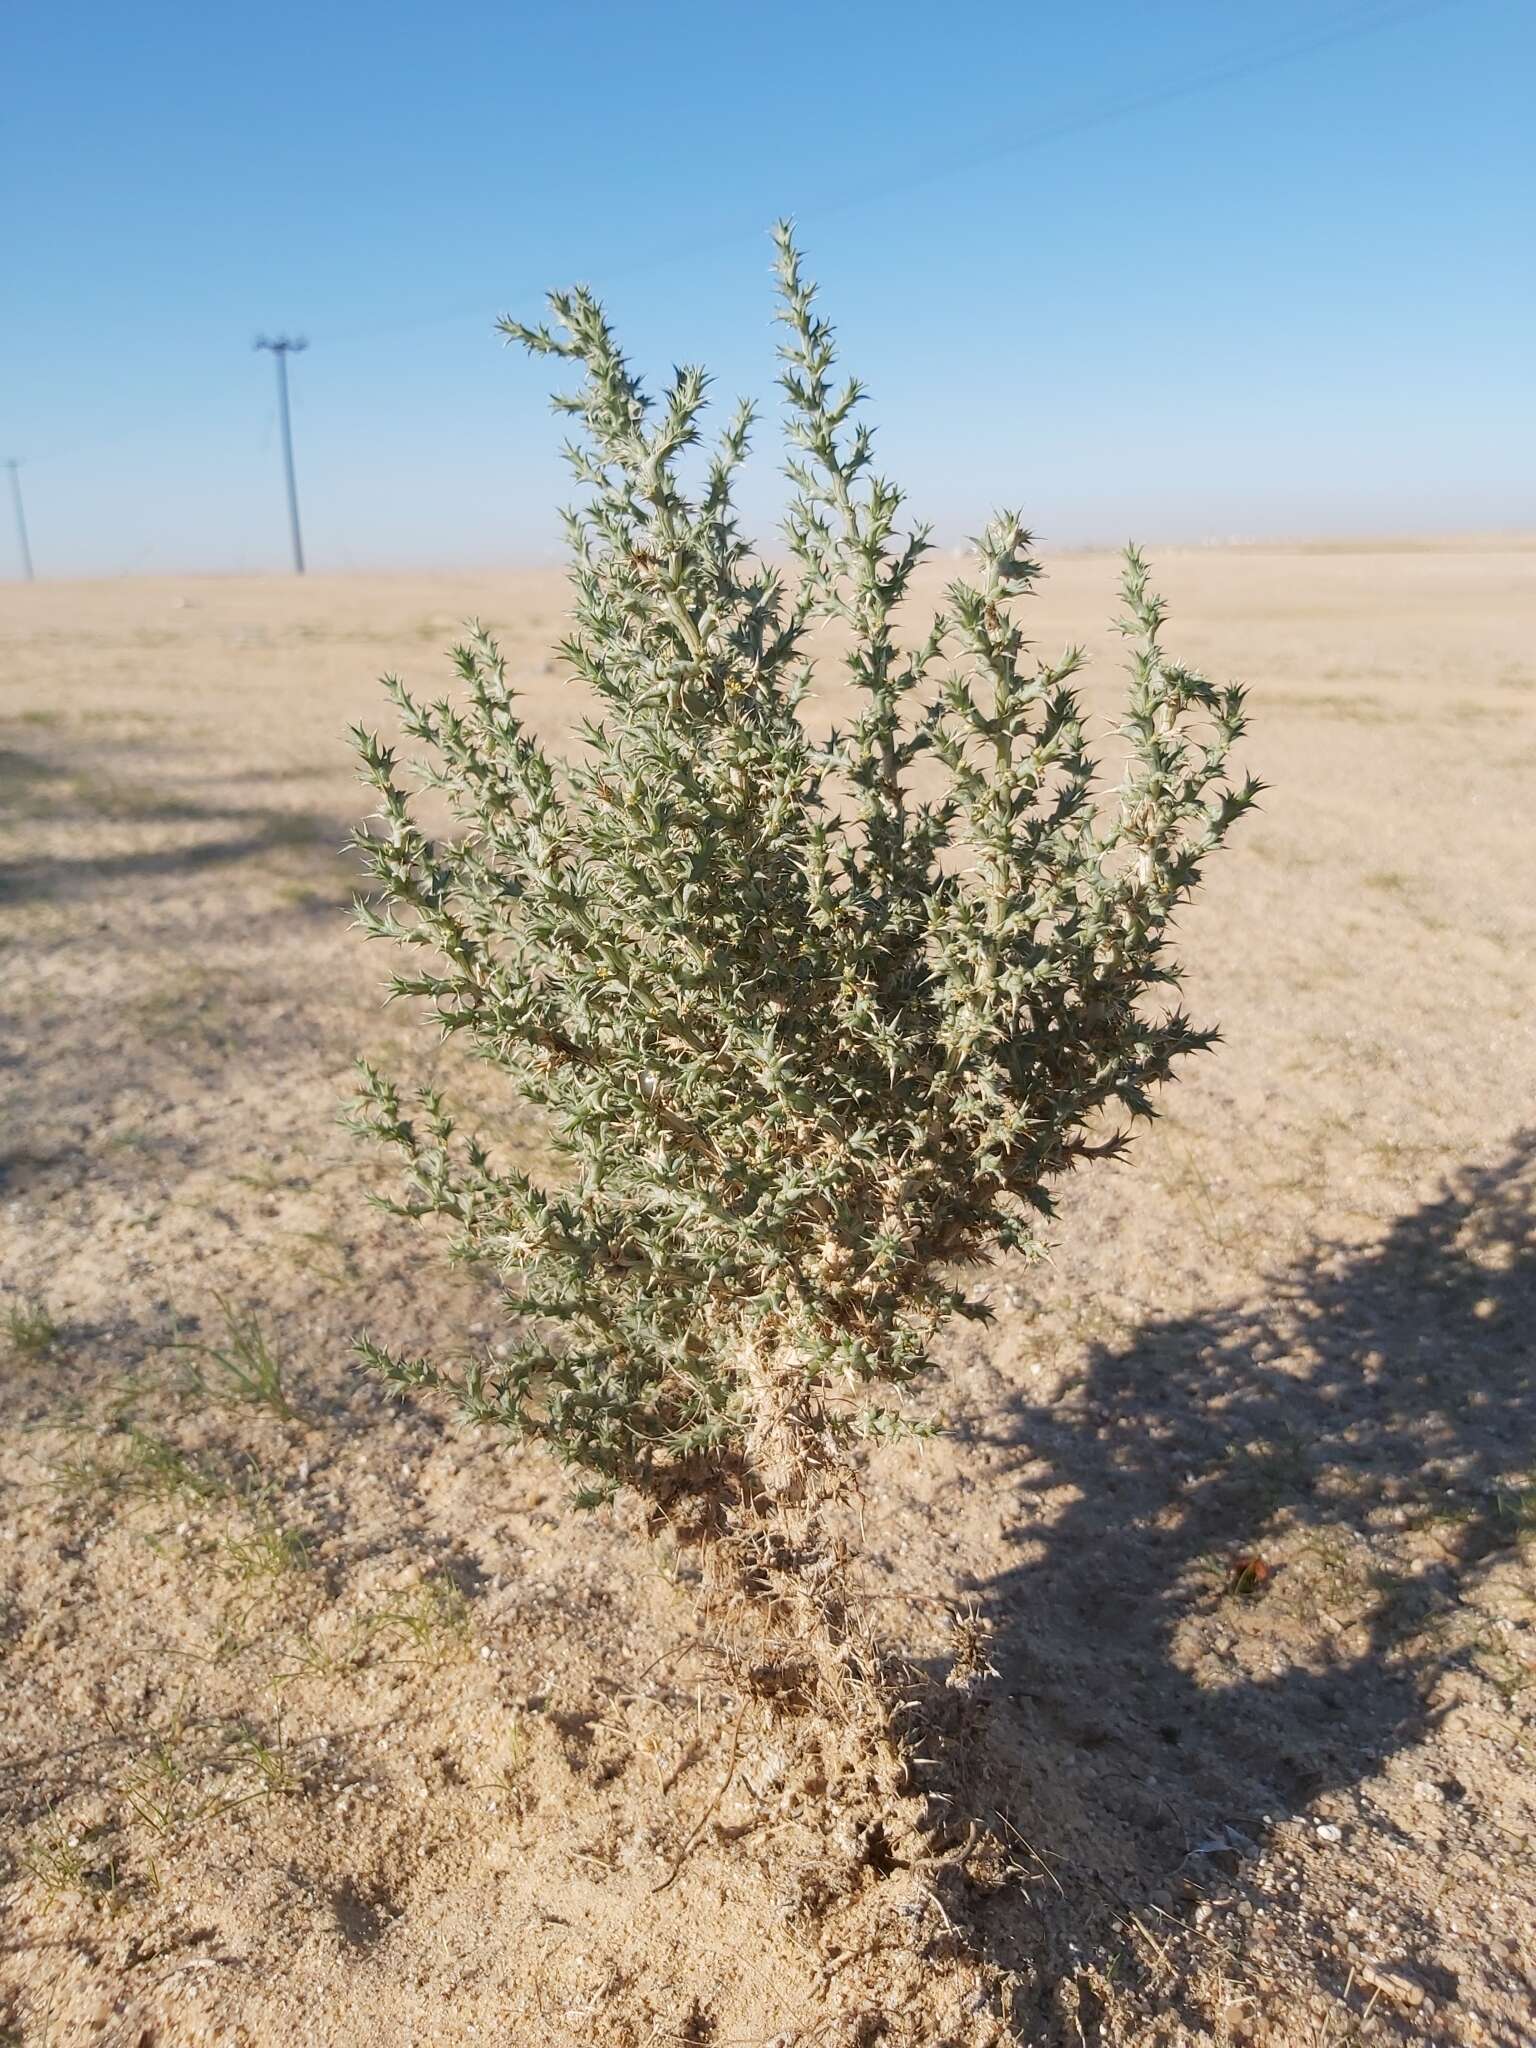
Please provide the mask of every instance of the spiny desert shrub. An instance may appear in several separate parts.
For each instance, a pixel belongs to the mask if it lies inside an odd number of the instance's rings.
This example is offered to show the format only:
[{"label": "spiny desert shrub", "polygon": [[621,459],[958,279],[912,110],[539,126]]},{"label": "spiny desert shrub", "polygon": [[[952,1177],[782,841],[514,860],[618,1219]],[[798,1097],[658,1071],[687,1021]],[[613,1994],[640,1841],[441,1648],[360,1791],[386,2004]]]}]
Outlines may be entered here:
[{"label": "spiny desert shrub", "polygon": [[[503,324],[530,352],[574,365],[579,388],[555,401],[578,429],[566,453],[584,496],[567,515],[574,603],[562,660],[594,705],[573,752],[558,759],[526,728],[499,647],[478,629],[453,655],[462,690],[426,704],[387,678],[406,736],[425,750],[415,778],[446,802],[447,833],[428,835],[392,749],[363,728],[354,736],[379,809],[358,842],[377,889],[360,922],[410,956],[391,993],[420,1003],[545,1113],[568,1171],[542,1185],[464,1130],[435,1091],[413,1100],[365,1063],[355,1122],[404,1159],[403,1216],[447,1219],[455,1251],[505,1275],[508,1342],[468,1367],[362,1347],[395,1383],[456,1389],[470,1417],[544,1444],[579,1474],[588,1501],[630,1484],[661,1498],[714,1489],[738,1504],[795,1498],[812,1470],[836,1470],[852,1433],[889,1426],[880,1396],[923,1373],[936,1327],[952,1312],[975,1315],[956,1278],[1003,1247],[1036,1250],[1058,1180],[1083,1160],[1115,1157],[1180,1058],[1212,1042],[1174,1003],[1169,923],[1258,786],[1226,777],[1244,702],[1163,653],[1164,610],[1134,549],[1125,558],[1121,628],[1132,648],[1119,799],[1101,805],[1073,679],[1081,652],[1041,661],[1026,641],[1020,605],[1040,574],[1018,514],[995,516],[936,618],[911,628],[904,607],[929,537],[897,528],[903,495],[876,471],[859,383],[834,381],[834,343],[787,227],[779,228],[777,273],[792,501],[785,526],[792,573],[753,551],[732,503],[754,416],[743,403],[701,461],[705,372],[679,369],[659,403],[646,394],[589,291],[552,295],[550,325]],[[854,709],[823,741],[801,716],[813,675],[812,635],[827,621]]]}]

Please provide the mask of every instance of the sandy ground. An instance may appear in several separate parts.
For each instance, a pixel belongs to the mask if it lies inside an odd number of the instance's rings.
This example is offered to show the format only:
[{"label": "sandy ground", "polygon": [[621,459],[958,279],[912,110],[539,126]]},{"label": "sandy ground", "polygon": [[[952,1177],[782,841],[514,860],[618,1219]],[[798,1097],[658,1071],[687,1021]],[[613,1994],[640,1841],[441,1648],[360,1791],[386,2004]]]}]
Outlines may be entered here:
[{"label": "sandy ground", "polygon": [[[360,807],[343,728],[386,719],[377,673],[447,679],[437,651],[468,613],[498,627],[547,733],[581,709],[546,657],[563,599],[549,575],[45,584],[0,595],[0,1174],[3,1532],[0,2039],[31,2044],[714,2044],[1162,2041],[1526,2043],[1536,2038],[1536,1575],[1531,1344],[1535,1309],[1536,542],[1163,553],[1178,651],[1253,685],[1249,761],[1274,787],[1185,923],[1191,1008],[1225,1028],[1132,1159],[1071,1188],[1053,1265],[986,1276],[997,1322],[945,1340],[944,1439],[880,1453],[868,1477],[866,1538],[891,1596],[891,1637],[942,1671],[944,1611],[972,1604],[996,1626],[996,1679],[955,1718],[923,1812],[876,1816],[774,1739],[691,1653],[687,1572],[615,1514],[572,1518],[551,1470],[376,1387],[348,1355],[352,1332],[447,1348],[493,1327],[494,1290],[364,1203],[381,1170],[334,1122],[357,1049],[418,1070],[433,1056],[377,992],[387,961],[347,931],[345,831]],[[1114,563],[1059,559],[1036,615],[1047,648],[1108,618]],[[970,1857],[934,1869],[935,1808],[991,1831]],[[1097,631],[1091,704],[1113,706],[1115,647]],[[506,1145],[536,1154],[539,1137],[491,1099]]]}]

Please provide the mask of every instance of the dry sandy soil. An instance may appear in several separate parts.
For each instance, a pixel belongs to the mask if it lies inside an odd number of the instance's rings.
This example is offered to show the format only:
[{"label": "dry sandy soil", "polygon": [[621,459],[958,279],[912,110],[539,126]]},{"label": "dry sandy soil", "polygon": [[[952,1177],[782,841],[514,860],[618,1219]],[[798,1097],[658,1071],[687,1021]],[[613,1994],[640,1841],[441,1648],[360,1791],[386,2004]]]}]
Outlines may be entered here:
[{"label": "dry sandy soil", "polygon": [[[552,1470],[373,1384],[348,1353],[353,1332],[448,1349],[494,1332],[495,1289],[364,1203],[382,1170],[334,1122],[356,1049],[417,1071],[437,1057],[377,993],[387,962],[347,930],[345,832],[362,805],[342,733],[354,718],[387,723],[377,672],[447,678],[438,651],[469,613],[499,628],[546,733],[580,710],[547,658],[563,595],[546,574],[12,587],[0,600],[3,1521],[0,2037],[29,2044],[511,2044],[982,2044],[1015,2041],[1528,2042],[1536,2037],[1536,1494],[1532,1476],[1536,994],[1536,542],[1388,548],[1169,551],[1158,561],[1179,652],[1253,685],[1249,762],[1274,786],[1185,923],[1191,1007],[1225,1028],[1126,1165],[1070,1188],[1053,1264],[984,1276],[997,1321],[946,1338],[939,1441],[880,1451],[869,1473],[864,1536],[889,1597],[890,1633],[942,1690],[949,1610],[993,1625],[995,1678],[949,1714],[931,1779],[888,1811],[743,1702],[695,1650],[687,1568],[618,1513],[573,1517]],[[1056,561],[1036,615],[1047,648],[1109,617],[1115,564],[1085,555]],[[1101,634],[1090,703],[1112,707],[1118,654]],[[536,1154],[539,1135],[491,1100],[506,1145]]]}]

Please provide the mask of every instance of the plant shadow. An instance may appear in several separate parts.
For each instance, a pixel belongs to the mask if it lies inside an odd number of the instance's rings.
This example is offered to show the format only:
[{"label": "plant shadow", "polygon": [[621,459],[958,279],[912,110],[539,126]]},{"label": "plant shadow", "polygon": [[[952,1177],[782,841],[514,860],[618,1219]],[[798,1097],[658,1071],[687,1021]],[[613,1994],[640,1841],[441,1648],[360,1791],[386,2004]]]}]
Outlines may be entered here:
[{"label": "plant shadow", "polygon": [[[1294,1811],[1373,1778],[1392,1755],[1432,1737],[1448,1673],[1475,1671],[1505,1689],[1477,1634],[1482,1580],[1536,1533],[1530,1461],[1536,1432],[1536,1129],[1518,1134],[1495,1164],[1461,1169],[1367,1249],[1321,1244],[1266,1285],[1262,1302],[1142,1323],[1127,1340],[1096,1346],[1071,1400],[1057,1404],[1017,1398],[967,1433],[1002,1452],[1018,1490],[1010,1525],[1019,1560],[974,1593],[993,1625],[997,1686],[962,1789],[972,1808],[1047,1849],[1052,1885],[1077,1882],[1129,1914],[1187,1903],[1192,1873],[1208,1891]],[[1026,1931],[1003,1911],[993,1931],[1017,1947]],[[1536,1681],[1499,1648],[1510,1687]]]},{"label": "plant shadow", "polygon": [[[0,746],[0,821],[76,827],[69,854],[48,856],[35,853],[0,862],[0,899],[11,903],[99,896],[119,884],[137,885],[280,854],[295,856],[311,879],[340,877],[344,862],[349,882],[360,879],[360,870],[342,851],[350,833],[347,819],[271,805],[252,807],[207,802],[170,787],[131,781],[35,753]],[[215,836],[102,852],[90,851],[92,828],[105,824],[120,828],[187,827],[220,828]]]}]

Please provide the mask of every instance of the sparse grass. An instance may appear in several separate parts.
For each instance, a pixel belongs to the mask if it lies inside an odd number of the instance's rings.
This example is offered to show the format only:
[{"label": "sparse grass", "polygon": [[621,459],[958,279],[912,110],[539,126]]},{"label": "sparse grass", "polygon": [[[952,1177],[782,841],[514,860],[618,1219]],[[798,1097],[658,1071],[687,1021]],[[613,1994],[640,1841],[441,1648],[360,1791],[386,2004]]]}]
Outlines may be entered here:
[{"label": "sparse grass", "polygon": [[334,1643],[316,1634],[312,1624],[307,1624],[294,1635],[289,1645],[288,1662],[275,1666],[271,1674],[271,1681],[276,1688],[307,1678],[333,1680],[356,1668],[363,1656],[362,1631],[355,1622],[340,1640]]},{"label": "sparse grass", "polygon": [[340,883],[328,888],[313,882],[299,880],[280,883],[275,890],[277,901],[286,907],[302,910],[340,910],[351,901],[351,889]]},{"label": "sparse grass", "polygon": [[1419,1529],[1451,1528],[1464,1531],[1480,1525],[1501,1543],[1519,1544],[1536,1534],[1536,1487],[1515,1481],[1495,1488],[1491,1494],[1483,1491],[1465,1492],[1449,1488],[1419,1498],[1410,1505],[1410,1526]]},{"label": "sparse grass", "polygon": [[248,1721],[237,1728],[231,1746],[231,1753],[254,1774],[262,1791],[270,1797],[293,1793],[300,1789],[300,1779],[293,1770],[283,1744],[280,1724],[274,1740],[270,1742]]},{"label": "sparse grass", "polygon": [[70,1825],[53,1814],[20,1849],[18,1859],[21,1868],[43,1885],[50,1898],[84,1890],[84,1874],[89,1859],[77,1834],[70,1831]]},{"label": "sparse grass", "polygon": [[296,1241],[289,1252],[290,1260],[301,1270],[312,1271],[333,1284],[350,1285],[360,1278],[351,1244],[336,1230],[331,1228],[285,1230],[281,1234]]},{"label": "sparse grass", "polygon": [[1372,724],[1412,722],[1417,714],[1395,707],[1389,707],[1370,694],[1320,693],[1305,691],[1267,690],[1257,704],[1263,713],[1284,709]]},{"label": "sparse grass", "polygon": [[[1132,1326],[1125,1315],[1096,1294],[1087,1293],[1079,1295],[1061,1295],[1053,1305],[1074,1342],[1083,1346],[1116,1344],[1125,1340]],[[1008,1307],[1015,1312],[1028,1307],[1028,1298],[1013,1289],[1005,1289],[1005,1300]]]},{"label": "sparse grass", "polygon": [[270,1584],[309,1570],[312,1562],[304,1535],[269,1516],[258,1516],[250,1533],[243,1536],[227,1535],[219,1540],[222,1572],[240,1585],[251,1586]]},{"label": "sparse grass", "polygon": [[501,1766],[497,1782],[509,1792],[519,1785],[526,1771],[531,1747],[523,1715],[514,1709],[502,1746]]},{"label": "sparse grass", "polygon": [[229,1177],[233,1183],[263,1194],[274,1193],[285,1185],[289,1177],[280,1171],[272,1162],[263,1161],[250,1171],[233,1173]]},{"label": "sparse grass", "polygon": [[1367,1150],[1383,1171],[1400,1179],[1426,1171],[1430,1166],[1439,1164],[1443,1154],[1438,1146],[1426,1143],[1413,1143],[1396,1136],[1391,1135],[1371,1141]]},{"label": "sparse grass", "polygon": [[105,1141],[103,1149],[109,1153],[124,1151],[147,1151],[153,1146],[153,1140],[149,1132],[142,1127],[132,1126],[113,1132]]},{"label": "sparse grass", "polygon": [[108,1434],[103,1451],[64,1459],[53,1468],[53,1482],[60,1491],[83,1498],[95,1495],[204,1507],[228,1492],[227,1481],[194,1456],[160,1434],[131,1423],[125,1428]]},{"label": "sparse grass", "polygon": [[179,1833],[210,1815],[210,1802],[187,1783],[186,1774],[171,1742],[163,1739],[152,1744],[115,1789],[132,1815],[158,1837],[163,1838]]},{"label": "sparse grass", "polygon": [[532,1746],[525,1717],[521,1711],[513,1710],[489,1777],[480,1782],[484,1789],[506,1800],[515,1814],[521,1812],[529,1796],[527,1775],[532,1753]]},{"label": "sparse grass", "polygon": [[1249,856],[1283,868],[1288,876],[1312,870],[1323,865],[1321,857],[1287,838],[1281,838],[1277,832],[1272,831],[1255,835],[1247,849]]},{"label": "sparse grass", "polygon": [[127,1431],[128,1453],[125,1465],[130,1490],[141,1490],[152,1498],[184,1500],[204,1505],[226,1491],[224,1482],[197,1458],[167,1438],[132,1425]]},{"label": "sparse grass", "polygon": [[264,1408],[284,1419],[293,1419],[296,1413],[286,1385],[282,1360],[269,1343],[256,1310],[239,1310],[226,1296],[215,1296],[226,1327],[222,1343],[184,1343],[173,1347],[191,1354],[191,1391],[211,1401],[251,1405]]},{"label": "sparse grass", "polygon": [[[172,722],[168,715],[129,705],[85,706],[73,715],[72,723],[86,729],[113,726],[148,731],[163,727]],[[188,729],[184,720],[179,718],[184,733]],[[200,732],[206,728],[196,727]]]},{"label": "sparse grass", "polygon": [[42,1886],[50,1900],[72,1896],[99,1903],[112,1898],[122,1883],[115,1860],[97,1861],[90,1845],[93,1830],[75,1827],[55,1812],[21,1846],[16,1857],[20,1868]]},{"label": "sparse grass", "polygon": [[393,1638],[410,1648],[407,1660],[439,1665],[467,1657],[471,1646],[471,1617],[469,1604],[461,1589],[447,1577],[437,1576],[425,1580],[395,1606],[366,1616],[361,1626],[366,1639]]},{"label": "sparse grass", "polygon": [[1288,1580],[1292,1608],[1307,1618],[1322,1616],[1347,1625],[1359,1621],[1372,1605],[1373,1577],[1369,1556],[1342,1529],[1326,1528],[1315,1532],[1297,1551]]},{"label": "sparse grass", "polygon": [[1221,1223],[1221,1213],[1207,1177],[1200,1166],[1191,1145],[1182,1138],[1175,1141],[1183,1156],[1187,1171],[1184,1180],[1175,1186],[1193,1188],[1196,1198],[1189,1204],[1197,1226],[1208,1241],[1224,1252],[1230,1249],[1229,1238]]},{"label": "sparse grass", "polygon": [[60,1327],[46,1304],[34,1296],[9,1304],[5,1313],[5,1335],[8,1348],[13,1356],[29,1362],[38,1362],[53,1351],[61,1335]]},{"label": "sparse grass", "polygon": [[1496,721],[1510,720],[1518,716],[1518,708],[1497,704],[1488,704],[1469,699],[1462,699],[1447,707],[1447,715],[1458,724],[1480,724]]},{"label": "sparse grass", "polygon": [[1506,1705],[1511,1705],[1521,1695],[1536,1685],[1536,1659],[1515,1651],[1508,1640],[1488,1630],[1476,1637],[1470,1646],[1474,1664],[1495,1688]]},{"label": "sparse grass", "polygon": [[[114,1789],[131,1815],[161,1841],[181,1840],[232,1811],[298,1789],[298,1780],[288,1764],[280,1733],[270,1742],[248,1720],[193,1727],[179,1703],[167,1728],[144,1749]],[[241,1784],[238,1779],[248,1776],[256,1782]]]},{"label": "sparse grass", "polygon": [[173,1037],[195,1036],[216,1040],[233,1029],[241,1010],[258,999],[258,991],[250,977],[229,970],[220,974],[201,966],[173,974],[124,1006],[146,1034]]},{"label": "sparse grass", "polygon": [[1536,1484],[1506,1491],[1498,1490],[1494,1497],[1494,1524],[1506,1541],[1522,1545],[1536,1538]]},{"label": "sparse grass", "polygon": [[259,1193],[271,1194],[284,1189],[307,1190],[327,1175],[341,1171],[356,1172],[356,1162],[349,1158],[318,1159],[307,1155],[301,1165],[280,1166],[275,1159],[262,1159],[245,1171],[231,1173],[230,1181]]}]

